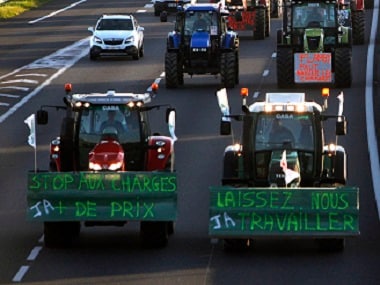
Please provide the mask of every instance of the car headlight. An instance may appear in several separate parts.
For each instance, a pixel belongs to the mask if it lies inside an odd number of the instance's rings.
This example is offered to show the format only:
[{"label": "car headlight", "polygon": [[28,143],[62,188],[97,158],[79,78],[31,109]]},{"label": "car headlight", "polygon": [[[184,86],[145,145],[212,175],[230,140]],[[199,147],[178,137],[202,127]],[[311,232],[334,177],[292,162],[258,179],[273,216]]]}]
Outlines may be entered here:
[{"label": "car headlight", "polygon": [[125,43],[129,43],[134,41],[134,36],[129,36],[131,37],[126,38],[124,42]]},{"label": "car headlight", "polygon": [[102,39],[98,37],[95,36],[93,40],[95,43],[102,44]]}]

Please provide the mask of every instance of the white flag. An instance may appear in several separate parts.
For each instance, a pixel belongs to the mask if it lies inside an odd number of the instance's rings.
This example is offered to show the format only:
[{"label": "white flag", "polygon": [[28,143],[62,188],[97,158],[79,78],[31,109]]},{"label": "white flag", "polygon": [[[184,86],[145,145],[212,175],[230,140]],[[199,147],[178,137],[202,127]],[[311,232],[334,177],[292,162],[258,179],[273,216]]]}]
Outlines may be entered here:
[{"label": "white flag", "polygon": [[301,175],[297,172],[291,169],[288,169],[287,166],[286,154],[286,150],[284,150],[282,154],[282,159],[281,157],[280,165],[285,175],[285,181],[286,185],[287,185],[293,181],[295,179],[299,178],[300,176]]},{"label": "white flag", "polygon": [[28,137],[28,141],[29,145],[36,149],[36,138],[35,121],[35,114],[33,114],[24,120],[24,121],[28,126],[30,130],[30,134]]}]

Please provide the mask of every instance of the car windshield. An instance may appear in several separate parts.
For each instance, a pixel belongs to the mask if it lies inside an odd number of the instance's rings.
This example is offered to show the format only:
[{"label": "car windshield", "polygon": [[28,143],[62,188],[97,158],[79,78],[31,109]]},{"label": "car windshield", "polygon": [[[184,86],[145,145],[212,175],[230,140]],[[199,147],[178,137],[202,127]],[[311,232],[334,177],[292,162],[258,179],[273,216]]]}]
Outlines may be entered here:
[{"label": "car windshield", "polygon": [[96,28],[96,30],[133,30],[133,24],[131,19],[102,19],[98,24]]},{"label": "car windshield", "polygon": [[270,114],[264,113],[259,115],[256,122],[255,147],[256,151],[265,150],[270,150],[287,148],[311,151],[314,151],[314,133],[311,115],[305,114],[298,114],[284,113]]},{"label": "car windshield", "polygon": [[139,114],[137,110],[132,110],[126,106],[117,105],[103,106],[97,106],[95,105],[83,111],[80,117],[80,122],[79,141],[82,143],[95,144],[105,137],[109,136],[117,140],[122,144],[128,143],[139,142],[141,137],[139,123]]},{"label": "car windshield", "polygon": [[299,5],[294,5],[292,9],[292,24],[294,28],[319,28],[317,27],[326,28],[330,27],[332,28],[336,26],[335,3],[315,3],[303,3]]}]

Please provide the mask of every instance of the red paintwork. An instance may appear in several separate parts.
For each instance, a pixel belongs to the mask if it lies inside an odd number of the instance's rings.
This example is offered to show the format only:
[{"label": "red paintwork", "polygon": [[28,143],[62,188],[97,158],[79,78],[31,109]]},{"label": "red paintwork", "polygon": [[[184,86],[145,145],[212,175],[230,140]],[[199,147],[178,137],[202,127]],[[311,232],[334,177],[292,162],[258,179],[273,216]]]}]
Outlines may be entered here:
[{"label": "red paintwork", "polygon": [[110,164],[115,163],[122,161],[123,165],[120,171],[125,171],[124,156],[124,151],[122,147],[116,140],[112,139],[106,139],[101,141],[90,151],[89,156],[89,162],[97,163],[103,166],[103,169],[107,170]]},{"label": "red paintwork", "polygon": [[[152,136],[154,137],[150,137],[148,144],[149,145],[147,157],[147,171],[162,170],[166,168],[167,163],[171,156],[171,154],[173,150],[173,141],[171,138],[164,136]],[[155,143],[158,142],[165,142],[164,146],[159,146]],[[158,158],[159,155],[163,155],[163,158],[161,159]]]}]

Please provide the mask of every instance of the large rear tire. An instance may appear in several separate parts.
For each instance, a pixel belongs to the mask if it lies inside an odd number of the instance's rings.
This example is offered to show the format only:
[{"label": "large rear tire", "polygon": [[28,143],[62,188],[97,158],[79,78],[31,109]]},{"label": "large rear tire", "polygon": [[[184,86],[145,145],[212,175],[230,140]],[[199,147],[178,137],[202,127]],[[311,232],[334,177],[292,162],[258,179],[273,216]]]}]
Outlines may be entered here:
[{"label": "large rear tire", "polygon": [[[165,70],[166,88],[177,88],[180,84],[181,86],[181,79],[178,61],[178,54],[176,53],[166,52],[165,57]],[[182,80],[182,85],[183,83],[183,79]],[[182,77],[183,78],[183,74]]]},{"label": "large rear tire", "polygon": [[51,248],[62,248],[67,247],[72,245],[79,236],[80,232],[80,222],[44,222],[44,243],[46,247]]},{"label": "large rear tire", "polygon": [[352,26],[353,40],[353,44],[356,45],[363,45],[365,41],[365,16],[364,11],[360,10],[362,11],[352,11]]},{"label": "large rear tire", "polygon": [[292,87],[294,84],[294,62],[292,49],[287,47],[279,47],[278,45],[277,50],[277,58],[276,62],[277,66],[277,84],[279,88],[285,88]]},{"label": "large rear tire", "polygon": [[340,88],[347,88],[351,87],[352,79],[352,69],[351,71],[352,53],[351,48],[347,47],[343,47],[335,49],[334,63],[335,83],[335,87]]},{"label": "large rear tire", "polygon": [[221,61],[220,66],[221,64],[221,82],[223,86],[227,88],[231,88],[235,87],[237,70],[236,72],[237,67],[238,68],[236,65],[236,61],[235,52],[231,52],[223,53],[221,56]]},{"label": "large rear tire", "polygon": [[324,239],[319,239],[317,240],[318,244],[320,250],[328,252],[339,252],[344,250],[345,244],[345,239],[343,238],[326,238]]},{"label": "large rear tire", "polygon": [[142,221],[140,224],[140,236],[143,247],[154,248],[160,248],[165,247],[168,243],[168,239],[169,235],[174,231],[173,225],[171,222],[159,221]]},{"label": "large rear tire", "polygon": [[255,15],[256,15],[255,19],[253,35],[253,39],[256,40],[261,40],[265,39],[266,33],[266,19],[265,15],[266,13],[266,9],[264,8],[257,8],[256,11]]},{"label": "large rear tire", "polygon": [[[236,178],[238,175],[238,159],[236,153],[232,151],[227,151],[224,156],[223,167],[223,178],[226,179]],[[226,238],[224,239],[223,240],[223,245],[224,249],[226,252],[231,251],[235,251],[244,250],[248,248],[250,243],[248,239]],[[222,184],[225,185],[229,185],[227,184]]]}]

